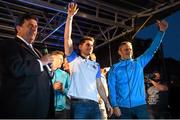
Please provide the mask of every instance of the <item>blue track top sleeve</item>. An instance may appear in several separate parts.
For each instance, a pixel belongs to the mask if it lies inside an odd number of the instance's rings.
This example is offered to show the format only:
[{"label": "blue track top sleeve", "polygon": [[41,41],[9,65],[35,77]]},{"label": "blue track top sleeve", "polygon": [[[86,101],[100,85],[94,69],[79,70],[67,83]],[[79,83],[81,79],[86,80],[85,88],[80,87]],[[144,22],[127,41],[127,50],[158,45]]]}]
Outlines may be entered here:
[{"label": "blue track top sleeve", "polygon": [[114,71],[114,67],[112,66],[108,74],[108,80],[109,94],[110,104],[111,102],[112,107],[114,107],[118,106],[116,100],[116,89],[115,91],[116,77]]},{"label": "blue track top sleeve", "polygon": [[165,34],[165,32],[158,32],[151,45],[142,55],[137,58],[137,61],[143,66],[141,67],[145,67],[152,58],[158,49],[160,45]]}]

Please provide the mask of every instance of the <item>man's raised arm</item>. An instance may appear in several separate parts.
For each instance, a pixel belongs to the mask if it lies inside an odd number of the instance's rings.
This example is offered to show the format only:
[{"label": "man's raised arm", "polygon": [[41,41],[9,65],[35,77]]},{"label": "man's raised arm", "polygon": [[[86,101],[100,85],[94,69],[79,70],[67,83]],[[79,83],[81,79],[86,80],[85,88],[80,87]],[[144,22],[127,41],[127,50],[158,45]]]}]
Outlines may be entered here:
[{"label": "man's raised arm", "polygon": [[68,13],[66,21],[65,29],[64,38],[64,46],[65,54],[68,56],[72,53],[73,49],[73,43],[71,38],[72,30],[72,24],[73,16],[77,13],[78,9],[77,8],[77,4],[73,3],[69,3],[68,8]]}]

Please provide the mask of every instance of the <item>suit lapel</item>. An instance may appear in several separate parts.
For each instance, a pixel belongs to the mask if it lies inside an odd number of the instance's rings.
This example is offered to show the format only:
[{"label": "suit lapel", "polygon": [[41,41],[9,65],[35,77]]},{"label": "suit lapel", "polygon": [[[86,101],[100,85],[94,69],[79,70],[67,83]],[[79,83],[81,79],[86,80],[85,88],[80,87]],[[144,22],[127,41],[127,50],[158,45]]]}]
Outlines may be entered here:
[{"label": "suit lapel", "polygon": [[[25,48],[30,53],[38,59],[41,57],[41,55],[40,56],[38,51],[38,55],[36,55],[36,53],[34,53],[34,51],[30,48],[30,46],[27,45],[26,43],[23,42],[23,41],[16,37],[17,42],[20,44],[21,47]],[[39,55],[39,56],[38,55]]]},{"label": "suit lapel", "polygon": [[35,52],[39,55],[38,56],[42,57],[43,56],[39,50],[35,48],[34,47]]},{"label": "suit lapel", "polygon": [[[17,41],[19,45],[20,43],[20,46],[27,50],[27,51],[38,59],[40,59],[41,56],[42,58],[42,54],[36,49],[34,49],[36,53],[34,53],[34,51],[29,47],[31,46],[29,46],[20,39],[16,37],[16,41]],[[46,71],[49,78],[51,78],[50,81],[51,84],[51,80],[53,76],[51,76],[50,72],[46,66],[43,66],[44,70]],[[38,55],[36,55],[37,52]]]}]

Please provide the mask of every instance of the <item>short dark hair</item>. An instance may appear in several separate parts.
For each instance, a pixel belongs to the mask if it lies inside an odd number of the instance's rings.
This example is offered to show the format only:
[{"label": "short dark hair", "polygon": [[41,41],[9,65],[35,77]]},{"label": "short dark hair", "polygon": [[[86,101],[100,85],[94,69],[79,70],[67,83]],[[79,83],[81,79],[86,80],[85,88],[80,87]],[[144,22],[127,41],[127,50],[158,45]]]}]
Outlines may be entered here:
[{"label": "short dark hair", "polygon": [[[22,26],[24,24],[25,20],[28,20],[33,19],[37,21],[38,23],[38,19],[35,15],[28,13],[26,14],[25,14],[20,17],[16,19],[15,28],[17,25]],[[15,29],[16,34],[17,32],[16,27]]]},{"label": "short dark hair", "polygon": [[35,20],[38,22],[38,20],[37,16],[34,15],[30,13],[26,13],[28,14],[25,14],[20,17],[16,20],[16,27],[17,25],[22,26],[22,25],[25,21],[26,20],[34,19]]},{"label": "short dark hair", "polygon": [[160,74],[160,71],[159,70],[155,70],[154,69],[153,74],[158,73]]},{"label": "short dark hair", "polygon": [[81,44],[85,43],[86,40],[92,41],[94,44],[94,40],[95,41],[93,37],[87,36],[85,36],[80,40],[79,45],[83,45]]},{"label": "short dark hair", "polygon": [[124,41],[120,43],[119,48],[120,49],[123,45],[127,44],[131,44],[132,46],[132,43],[128,41]]}]

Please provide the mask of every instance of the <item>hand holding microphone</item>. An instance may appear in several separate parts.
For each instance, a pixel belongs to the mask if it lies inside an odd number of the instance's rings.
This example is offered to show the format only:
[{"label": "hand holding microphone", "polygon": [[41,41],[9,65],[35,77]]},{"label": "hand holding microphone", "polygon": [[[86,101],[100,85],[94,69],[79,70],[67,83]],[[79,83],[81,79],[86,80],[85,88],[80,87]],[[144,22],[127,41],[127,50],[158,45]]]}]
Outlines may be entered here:
[{"label": "hand holding microphone", "polygon": [[50,64],[51,65],[53,61],[53,58],[52,57],[48,52],[47,46],[46,45],[44,50],[43,48],[43,52],[44,56],[40,57],[42,58],[40,59],[43,65],[47,65]]},{"label": "hand holding microphone", "polygon": [[40,60],[44,66],[45,65],[52,64],[53,60],[52,56],[49,54],[42,56]]}]

